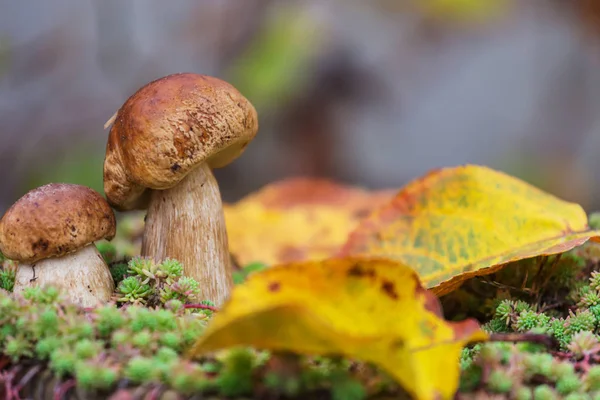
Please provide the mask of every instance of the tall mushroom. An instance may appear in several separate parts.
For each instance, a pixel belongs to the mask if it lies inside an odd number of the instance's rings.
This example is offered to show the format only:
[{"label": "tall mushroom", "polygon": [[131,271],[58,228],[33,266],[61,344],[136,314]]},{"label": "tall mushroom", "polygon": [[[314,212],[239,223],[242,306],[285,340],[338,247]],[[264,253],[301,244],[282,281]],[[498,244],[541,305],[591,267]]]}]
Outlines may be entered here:
[{"label": "tall mushroom", "polygon": [[110,204],[119,211],[148,208],[141,254],[159,261],[168,257],[182,261],[185,273],[200,282],[204,297],[220,304],[226,299],[232,286],[230,258],[220,192],[211,169],[223,167],[239,157],[258,131],[257,113],[251,103],[230,84],[213,77],[189,73],[181,73],[167,76],[147,84],[130,97],[115,114],[107,145],[104,166],[104,190]]},{"label": "tall mushroom", "polygon": [[102,196],[90,188],[73,184],[54,183],[42,186],[32,190],[19,199],[4,215],[0,221],[0,249],[5,256],[19,262],[14,288],[14,292],[20,292],[28,287],[52,285],[61,289],[72,302],[86,307],[90,307],[109,300],[114,290],[114,283],[108,267],[93,242],[103,239],[111,240],[115,236],[116,224],[114,212]]}]

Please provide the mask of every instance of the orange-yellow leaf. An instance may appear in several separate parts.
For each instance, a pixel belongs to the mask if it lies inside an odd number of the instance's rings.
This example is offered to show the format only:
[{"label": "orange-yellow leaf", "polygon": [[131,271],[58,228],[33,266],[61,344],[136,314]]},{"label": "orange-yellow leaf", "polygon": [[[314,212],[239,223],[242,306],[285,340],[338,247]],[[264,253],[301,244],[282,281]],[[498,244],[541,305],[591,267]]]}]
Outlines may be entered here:
[{"label": "orange-yellow leaf", "polygon": [[457,388],[459,375],[459,357],[462,347],[469,341],[486,339],[487,335],[480,329],[476,321],[448,322],[443,319],[439,302],[435,296],[421,287],[414,271],[401,263],[385,259],[348,258],[280,265],[252,274],[246,282],[235,287],[228,301],[220,312],[214,316],[203,335],[190,351],[193,356],[235,346],[249,346],[261,349],[285,351],[313,355],[335,354],[374,363],[389,373],[418,399],[451,398]]},{"label": "orange-yellow leaf", "polygon": [[361,222],[341,251],[342,255],[366,254],[399,260],[417,270],[424,285],[440,295],[453,291],[465,280],[474,276],[492,273],[506,263],[536,256],[560,253],[582,244],[592,237],[600,235],[600,231],[591,231],[588,226],[586,213],[579,205],[561,200],[509,175],[482,166],[469,165],[436,170],[404,187],[391,202],[375,211]]},{"label": "orange-yellow leaf", "polygon": [[359,220],[373,209],[391,199],[396,191],[385,191],[371,192],[358,188],[336,184],[328,180],[309,178],[295,178],[274,183],[232,205],[225,205],[224,209],[229,241],[230,251],[242,266],[256,261],[270,265],[279,263],[306,260],[318,260],[326,258],[337,252],[345,242],[348,236],[357,225]]}]

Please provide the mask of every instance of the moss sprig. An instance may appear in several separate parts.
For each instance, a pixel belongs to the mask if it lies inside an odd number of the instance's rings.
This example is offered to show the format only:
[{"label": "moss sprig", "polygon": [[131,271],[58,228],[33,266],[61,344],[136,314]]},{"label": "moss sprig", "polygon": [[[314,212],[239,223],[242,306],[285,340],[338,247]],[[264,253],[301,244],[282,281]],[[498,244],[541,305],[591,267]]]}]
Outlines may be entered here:
[{"label": "moss sprig", "polygon": [[151,259],[139,257],[134,257],[128,263],[127,277],[121,280],[116,289],[116,296],[117,302],[123,303],[144,304],[150,307],[163,306],[171,300],[178,300],[185,304],[199,301],[201,293],[199,283],[191,277],[183,276],[183,267],[181,263],[175,260],[167,259],[160,263],[156,263]]}]

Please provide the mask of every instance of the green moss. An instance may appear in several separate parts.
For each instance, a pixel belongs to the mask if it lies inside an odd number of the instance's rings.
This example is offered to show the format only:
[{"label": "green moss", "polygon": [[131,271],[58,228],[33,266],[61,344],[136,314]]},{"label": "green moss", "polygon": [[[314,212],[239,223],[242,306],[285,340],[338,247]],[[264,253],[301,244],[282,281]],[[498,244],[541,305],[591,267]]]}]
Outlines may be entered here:
[{"label": "green moss", "polygon": [[571,310],[565,321],[565,333],[571,337],[575,334],[579,332],[586,331],[593,331],[596,326],[596,320],[593,314],[589,310],[585,309],[578,309],[574,314]]},{"label": "green moss", "polygon": [[254,354],[250,351],[246,349],[233,349],[223,361],[223,366],[217,379],[217,385],[219,386],[220,392],[227,396],[238,396],[250,393],[253,386],[252,375],[254,364]]},{"label": "green moss", "polygon": [[543,314],[537,313],[531,310],[522,310],[518,315],[516,319],[515,326],[515,330],[522,332],[526,332],[530,331],[535,328],[539,327],[543,327],[547,325],[550,319],[547,315]]},{"label": "green moss", "polygon": [[109,269],[114,282],[117,287],[127,276],[129,268],[128,267],[128,263],[124,262],[116,262],[109,265]]},{"label": "green moss", "polygon": [[146,382],[151,382],[158,379],[157,372],[159,371],[154,360],[150,358],[139,356],[137,356],[130,359],[127,364],[125,368],[124,376],[132,381],[132,382],[140,384]]},{"label": "green moss", "polygon": [[538,386],[534,388],[533,395],[534,400],[553,400],[558,398],[558,395],[556,393],[549,385],[544,384]]},{"label": "green moss", "polygon": [[520,387],[516,390],[515,397],[516,400],[529,400],[533,399],[533,392],[531,388],[526,386],[522,387]]},{"label": "green moss", "polygon": [[81,388],[91,390],[105,390],[111,388],[116,384],[118,376],[118,372],[110,366],[100,365],[87,361],[76,362],[75,369],[75,374],[77,377],[77,383]]},{"label": "green moss", "polygon": [[599,365],[595,365],[590,368],[587,373],[585,377],[585,382],[590,390],[593,391],[600,391],[600,367]]},{"label": "green moss", "polygon": [[6,290],[7,291],[12,292],[14,286],[15,280],[15,271],[13,270],[9,270],[1,269],[0,272],[0,289]]},{"label": "green moss", "polygon": [[569,374],[561,377],[557,380],[556,385],[556,391],[562,395],[566,395],[577,391],[582,389],[583,385],[581,380],[578,376],[574,374]]},{"label": "green moss", "polygon": [[502,370],[493,370],[488,378],[487,385],[490,391],[497,393],[509,393],[513,386],[513,382],[512,378],[506,371]]},{"label": "green moss", "polygon": [[336,380],[332,386],[332,400],[362,400],[366,398],[366,392],[363,385],[359,382],[352,379]]},{"label": "green moss", "polygon": [[565,400],[588,400],[591,398],[589,394],[583,393],[571,393],[564,397]]}]

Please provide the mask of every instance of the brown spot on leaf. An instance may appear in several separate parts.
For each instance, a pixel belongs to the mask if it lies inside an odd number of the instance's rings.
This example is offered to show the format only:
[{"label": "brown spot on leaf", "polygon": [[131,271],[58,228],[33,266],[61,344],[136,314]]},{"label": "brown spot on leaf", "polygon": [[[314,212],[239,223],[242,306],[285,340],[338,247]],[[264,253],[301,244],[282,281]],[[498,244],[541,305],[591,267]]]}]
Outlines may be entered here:
[{"label": "brown spot on leaf", "polygon": [[381,287],[382,291],[388,296],[394,300],[398,300],[398,294],[397,294],[395,286],[393,282],[386,280],[384,280]]},{"label": "brown spot on leaf", "polygon": [[357,277],[362,277],[367,276],[373,278],[375,277],[375,272],[373,269],[365,267],[365,266],[359,263],[358,263],[348,270],[348,276]]},{"label": "brown spot on leaf", "polygon": [[366,209],[359,209],[353,212],[353,217],[358,218],[358,219],[367,217],[370,213],[371,211],[372,210],[364,208]]},{"label": "brown spot on leaf", "polygon": [[281,286],[280,282],[271,282],[268,286],[268,290],[271,292],[275,292],[279,291]]}]

